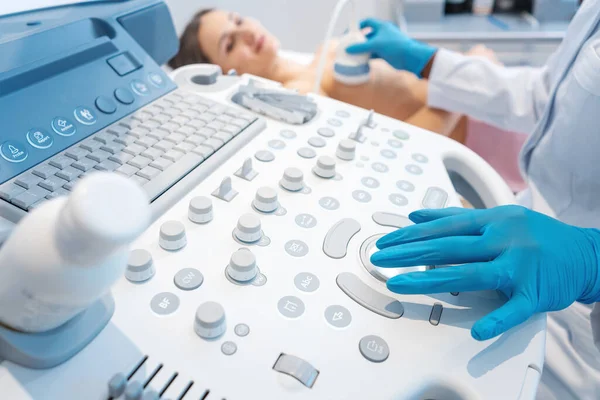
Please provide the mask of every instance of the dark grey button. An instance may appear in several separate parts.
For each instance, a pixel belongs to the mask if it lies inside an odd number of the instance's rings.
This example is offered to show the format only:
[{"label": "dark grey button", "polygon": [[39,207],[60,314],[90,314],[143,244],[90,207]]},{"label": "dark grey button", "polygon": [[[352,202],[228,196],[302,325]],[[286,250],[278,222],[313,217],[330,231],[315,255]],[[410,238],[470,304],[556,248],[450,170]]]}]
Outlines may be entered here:
[{"label": "dark grey button", "polygon": [[379,181],[375,178],[371,177],[364,177],[361,179],[361,183],[365,186],[372,189],[378,188],[380,185]]},{"label": "dark grey button", "polygon": [[113,398],[117,398],[123,394],[126,388],[127,384],[127,380],[126,376],[122,373],[116,373],[110,380],[108,384],[108,392],[109,396]]},{"label": "dark grey button", "polygon": [[440,303],[434,303],[429,319],[429,321],[432,325],[436,326],[439,324],[441,317],[443,309],[443,305]]},{"label": "dark grey button", "polygon": [[180,302],[178,297],[174,294],[169,292],[163,292],[154,296],[151,301],[150,305],[152,310],[156,313],[160,315],[167,315],[172,313],[176,311],[178,307]]},{"label": "dark grey button", "polygon": [[298,226],[305,228],[312,228],[317,225],[317,221],[315,217],[309,214],[300,214],[296,216],[295,221]]},{"label": "dark grey button", "polygon": [[303,272],[296,275],[294,279],[294,283],[296,287],[300,290],[304,292],[313,292],[317,290],[320,286],[320,282],[317,276],[311,273],[307,272]]},{"label": "dark grey button", "polygon": [[248,335],[250,331],[250,329],[248,325],[243,323],[239,323],[241,324],[237,324],[234,328],[234,332],[237,336],[242,337],[244,337]]},{"label": "dark grey button", "polygon": [[221,346],[221,350],[223,354],[229,356],[235,354],[237,350],[237,346],[234,342],[230,341],[225,341]]},{"label": "dark grey button", "polygon": [[400,194],[394,193],[389,195],[389,200],[394,204],[398,206],[406,206],[408,203],[408,199],[404,196]]},{"label": "dark grey button", "polygon": [[172,220],[173,221],[168,221],[162,224],[160,228],[159,243],[162,248],[166,250],[178,250],[184,247],[187,243],[186,239],[185,228],[181,222]]},{"label": "dark grey button", "polygon": [[369,193],[363,190],[356,190],[352,192],[352,194],[353,198],[358,201],[363,203],[367,203],[371,201],[372,197]]},{"label": "dark grey button", "polygon": [[308,388],[312,388],[320,372],[317,370],[310,364],[304,360],[295,356],[281,353],[273,367],[274,370],[287,375],[291,376]]},{"label": "dark grey button", "polygon": [[443,208],[446,204],[448,198],[448,194],[443,189],[436,187],[429,187],[423,199],[422,204],[424,208],[434,209]]},{"label": "dark grey button", "polygon": [[359,349],[361,354],[369,361],[377,363],[385,361],[389,356],[390,351],[387,344],[381,337],[373,335],[369,335],[362,338],[359,343]]},{"label": "dark grey button", "polygon": [[397,155],[393,150],[387,149],[382,149],[380,153],[384,158],[390,159],[394,159],[398,156]]},{"label": "dark grey button", "polygon": [[423,171],[422,170],[419,166],[411,164],[410,164],[405,167],[406,171],[414,175],[418,175],[422,174]]},{"label": "dark grey button", "polygon": [[395,130],[393,133],[393,135],[397,138],[401,140],[408,140],[410,137],[410,135],[406,132],[399,130]]},{"label": "dark grey button", "polygon": [[297,137],[297,135],[294,131],[290,130],[283,130],[280,132],[280,136],[287,139],[293,139]]},{"label": "dark grey button", "polygon": [[390,227],[400,228],[405,227],[413,224],[407,217],[396,214],[385,212],[375,212],[372,216],[372,218],[378,225]]},{"label": "dark grey button", "polygon": [[348,245],[353,236],[360,231],[361,227],[358,221],[350,218],[345,218],[335,224],[327,233],[323,245],[323,250],[325,254],[334,259],[340,259],[346,256]]},{"label": "dark grey button", "polygon": [[332,118],[327,121],[329,125],[336,127],[340,127],[342,125],[342,121],[339,121],[341,120],[334,118]]},{"label": "dark grey button", "polygon": [[140,400],[142,395],[143,391],[144,388],[142,383],[138,381],[132,381],[128,383],[124,396],[125,400]]},{"label": "dark grey button", "polygon": [[317,130],[317,133],[322,136],[325,137],[329,138],[334,136],[335,134],[335,132],[330,128],[326,127],[322,127]]},{"label": "dark grey button", "polygon": [[349,310],[342,306],[338,305],[333,305],[326,308],[324,315],[328,323],[335,327],[340,328],[344,328],[348,326],[352,322],[352,317]]},{"label": "dark grey button", "polygon": [[389,145],[394,148],[402,148],[403,146],[402,142],[398,141],[400,140],[393,139],[389,139],[388,142]]},{"label": "dark grey button", "polygon": [[415,186],[410,182],[403,180],[401,180],[397,182],[396,185],[400,190],[407,192],[413,192],[415,188]]},{"label": "dark grey button", "polygon": [[316,157],[316,151],[311,148],[304,147],[299,149],[298,148],[297,154],[303,158],[310,159]]},{"label": "dark grey button", "polygon": [[275,139],[268,142],[269,147],[278,150],[285,148],[286,144],[281,140]]},{"label": "dark grey button", "polygon": [[319,204],[325,209],[330,210],[335,210],[339,208],[340,204],[338,200],[332,197],[324,197],[319,200]]},{"label": "dark grey button", "polygon": [[384,173],[388,172],[389,170],[388,166],[385,164],[378,162],[376,162],[372,164],[372,169],[377,172]]},{"label": "dark grey button", "polygon": [[351,273],[345,272],[337,276],[336,281],[341,290],[353,300],[365,308],[382,316],[393,319],[398,319],[403,315],[404,309],[401,303],[395,299],[380,293],[364,283],[355,275]]},{"label": "dark grey button", "polygon": [[273,153],[267,150],[260,150],[262,151],[257,151],[255,154],[255,158],[258,160],[262,162],[269,162],[274,161],[275,157]]},{"label": "dark grey button", "polygon": [[204,278],[201,272],[196,269],[192,268],[184,268],[175,274],[174,279],[174,283],[179,289],[188,291],[196,289],[202,285]]},{"label": "dark grey button", "polygon": [[323,147],[326,145],[326,141],[323,138],[315,136],[310,138],[309,137],[308,144],[314,147],[319,148]]},{"label": "dark grey button", "polygon": [[422,154],[416,153],[412,155],[413,160],[420,163],[426,163],[428,162],[428,158],[424,155]]},{"label": "dark grey button", "polygon": [[305,306],[303,302],[298,298],[294,296],[285,296],[279,300],[278,305],[278,309],[281,314],[287,317],[292,318],[298,318],[303,314],[305,310]]},{"label": "dark grey button", "polygon": [[350,117],[350,113],[344,110],[340,110],[336,111],[336,116],[344,118],[346,118]]},{"label": "dark grey button", "polygon": [[308,254],[309,248],[308,250],[308,245],[302,241],[298,240],[289,240],[285,245],[285,249],[287,253],[294,257],[302,257]]},{"label": "dark grey button", "polygon": [[151,254],[146,249],[136,249],[131,251],[129,257],[126,271],[125,272],[125,276],[129,281],[136,282],[142,282],[148,280],[154,275],[155,271]]}]

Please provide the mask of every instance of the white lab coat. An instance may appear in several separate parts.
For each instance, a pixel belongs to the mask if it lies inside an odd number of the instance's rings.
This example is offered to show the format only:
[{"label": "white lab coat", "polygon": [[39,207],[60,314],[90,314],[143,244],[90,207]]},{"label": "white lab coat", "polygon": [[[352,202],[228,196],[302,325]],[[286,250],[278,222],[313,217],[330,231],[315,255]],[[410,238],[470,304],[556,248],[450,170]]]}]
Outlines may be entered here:
[{"label": "white lab coat", "polygon": [[[429,91],[428,102],[430,106],[469,115],[504,129],[530,134],[521,154],[520,166],[530,185],[529,191],[521,196],[522,204],[574,225],[600,228],[600,85],[600,0],[585,0],[570,26],[560,47],[543,68],[505,68],[480,58],[471,58],[445,50],[438,51],[429,79]],[[594,344],[600,345],[600,305],[596,304],[593,313],[591,306],[577,303],[565,310],[548,314],[548,327],[546,361],[538,394],[540,400],[600,399],[600,353]]]}]

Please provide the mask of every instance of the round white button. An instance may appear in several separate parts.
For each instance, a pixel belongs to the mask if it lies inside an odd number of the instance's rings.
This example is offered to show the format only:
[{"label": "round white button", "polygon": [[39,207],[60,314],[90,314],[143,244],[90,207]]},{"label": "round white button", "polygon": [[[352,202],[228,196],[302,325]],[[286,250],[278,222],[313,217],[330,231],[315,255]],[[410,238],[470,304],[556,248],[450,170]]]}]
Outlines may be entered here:
[{"label": "round white button", "polygon": [[178,250],[184,247],[187,243],[185,229],[184,225],[178,221],[167,221],[161,225],[159,239],[159,244],[163,249],[168,250]]},{"label": "round white button", "polygon": [[253,204],[253,206],[258,210],[265,213],[270,213],[276,211],[279,206],[277,192],[273,188],[267,187],[262,187],[257,190]]},{"label": "round white button", "polygon": [[188,214],[188,218],[193,222],[197,223],[202,224],[209,222],[213,219],[213,209],[212,200],[207,197],[201,196],[192,198],[189,204]]},{"label": "round white button", "polygon": [[341,159],[346,161],[350,161],[355,158],[356,146],[356,142],[352,140],[348,139],[342,139],[339,144],[336,152],[336,156]]},{"label": "round white button", "polygon": [[232,279],[239,282],[248,282],[256,277],[258,270],[256,264],[256,256],[249,250],[245,249],[241,249],[232,254],[227,270],[228,276]]},{"label": "round white button", "polygon": [[322,156],[318,158],[316,166],[313,168],[313,172],[320,177],[326,179],[330,179],[335,177],[336,173],[335,168],[336,162],[332,157],[326,156]]},{"label": "round white button", "polygon": [[292,191],[299,191],[304,188],[303,175],[302,171],[298,168],[290,167],[292,168],[287,168],[284,172],[282,180],[280,182],[281,186],[287,190]]},{"label": "round white button", "polygon": [[239,219],[235,231],[235,237],[242,242],[251,243],[255,242],[261,239],[262,235],[260,219],[256,215],[252,214],[243,214]]}]

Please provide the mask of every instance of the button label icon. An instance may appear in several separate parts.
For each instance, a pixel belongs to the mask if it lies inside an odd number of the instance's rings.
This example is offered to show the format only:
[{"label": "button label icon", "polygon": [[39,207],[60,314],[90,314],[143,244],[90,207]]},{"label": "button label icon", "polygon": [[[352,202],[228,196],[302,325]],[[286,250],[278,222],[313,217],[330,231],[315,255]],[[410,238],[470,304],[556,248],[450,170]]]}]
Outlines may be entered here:
[{"label": "button label icon", "polygon": [[143,82],[139,80],[135,80],[131,82],[131,87],[133,91],[137,94],[141,96],[144,96],[148,94],[150,90],[148,86]]},{"label": "button label icon", "polygon": [[33,129],[28,132],[26,136],[28,141],[33,147],[41,149],[45,149],[50,147],[53,143],[53,137],[48,133],[44,130],[40,129]]},{"label": "button label icon", "polygon": [[307,272],[303,272],[296,275],[294,279],[294,283],[297,289],[303,292],[314,292],[319,288],[320,284],[319,279],[314,274]]},{"label": "button label icon", "polygon": [[24,161],[27,157],[28,153],[24,146],[20,142],[14,141],[5,141],[0,148],[0,153],[4,159],[10,162],[16,163]]},{"label": "button label icon", "polygon": [[51,124],[54,131],[58,134],[62,136],[72,136],[76,131],[75,124],[66,118],[62,117],[57,117],[53,119]]},{"label": "button label icon", "polygon": [[340,305],[332,305],[327,307],[324,314],[326,321],[331,325],[337,328],[344,328],[350,325],[352,318],[349,310],[344,307]]},{"label": "button label icon", "polygon": [[286,317],[293,318],[298,318],[304,313],[305,309],[304,302],[303,304],[302,300],[294,296],[285,296],[279,300],[278,304],[277,304],[279,312]]},{"label": "button label icon", "polygon": [[74,114],[76,119],[81,123],[85,125],[91,125],[96,124],[97,120],[96,116],[92,110],[86,107],[79,107],[75,109]]},{"label": "button label icon", "polygon": [[148,76],[148,78],[149,82],[158,88],[160,88],[164,86],[165,82],[163,78],[160,74],[152,72]]},{"label": "button label icon", "polygon": [[305,256],[308,252],[308,245],[305,243],[299,240],[291,240],[286,243],[285,248],[286,252],[290,255],[294,257],[301,257]]}]

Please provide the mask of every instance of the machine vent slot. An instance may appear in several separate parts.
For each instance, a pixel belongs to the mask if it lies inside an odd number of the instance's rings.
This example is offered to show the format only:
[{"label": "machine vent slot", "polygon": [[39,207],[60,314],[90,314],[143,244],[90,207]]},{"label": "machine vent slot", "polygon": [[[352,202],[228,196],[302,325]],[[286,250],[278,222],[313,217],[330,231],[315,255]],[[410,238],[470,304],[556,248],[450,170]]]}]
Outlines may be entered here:
[{"label": "machine vent slot", "polygon": [[127,377],[128,382],[134,375],[143,365],[147,360],[148,359],[148,355],[145,355],[144,357],[137,365]]},{"label": "machine vent slot", "polygon": [[202,396],[201,395],[200,400],[205,400],[208,396],[210,392],[210,390],[206,390]]},{"label": "machine vent slot", "polygon": [[192,387],[194,383],[193,381],[190,381],[188,385],[183,391],[177,400],[180,400],[184,399],[184,398]]},{"label": "machine vent slot", "polygon": [[159,364],[153,372],[148,378],[144,384],[144,388],[145,388],[149,385],[152,380],[158,373],[163,367],[163,364]]},{"label": "machine vent slot", "polygon": [[165,385],[161,391],[159,395],[160,396],[162,396],[173,382],[174,382],[178,375],[178,374],[179,373],[175,372],[170,379]]}]

